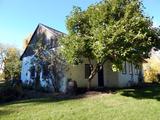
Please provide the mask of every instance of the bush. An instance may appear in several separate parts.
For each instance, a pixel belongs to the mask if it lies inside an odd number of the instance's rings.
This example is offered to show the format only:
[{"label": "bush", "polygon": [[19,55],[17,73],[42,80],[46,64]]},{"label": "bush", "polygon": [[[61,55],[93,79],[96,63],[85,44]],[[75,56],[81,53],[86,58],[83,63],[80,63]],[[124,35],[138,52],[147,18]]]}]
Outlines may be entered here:
[{"label": "bush", "polygon": [[144,77],[145,79],[144,78],[145,82],[153,83],[151,82],[158,82],[157,73],[158,72],[153,69],[148,69],[150,70],[146,70],[144,73]]},{"label": "bush", "polygon": [[152,82],[153,83],[154,82],[160,82],[160,81],[159,81],[160,77],[158,74],[160,74],[160,68],[159,70],[160,62],[159,57],[157,55],[156,51],[153,52],[152,50],[150,58],[146,59],[147,63],[144,63],[143,66],[145,70],[144,73],[144,81],[147,82]]},{"label": "bush", "polygon": [[16,100],[22,97],[23,96],[23,92],[21,86],[20,85],[16,83],[16,84],[11,83],[11,81],[7,82],[6,82],[4,86],[0,89],[0,103],[2,103],[11,101]]}]

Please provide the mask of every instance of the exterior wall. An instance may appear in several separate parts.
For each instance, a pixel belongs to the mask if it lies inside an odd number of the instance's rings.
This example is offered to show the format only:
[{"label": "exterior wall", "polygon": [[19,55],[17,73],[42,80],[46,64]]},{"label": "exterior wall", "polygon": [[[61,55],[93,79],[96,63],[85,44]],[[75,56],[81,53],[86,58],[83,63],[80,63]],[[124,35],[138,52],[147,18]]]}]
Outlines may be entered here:
[{"label": "exterior wall", "polygon": [[[127,62],[126,67],[126,74],[122,74],[122,72],[113,72],[111,67],[111,63],[110,62],[106,62],[103,67],[104,81],[104,86],[107,87],[126,87],[130,85],[130,81],[132,83],[138,83],[138,74],[135,74],[134,65],[133,66],[133,77],[132,79],[132,75],[129,74],[129,65]],[[65,92],[66,88],[67,80],[67,78],[71,78],[71,79],[76,81],[79,88],[80,87],[87,87],[88,82],[86,78],[85,80],[85,64],[89,64],[86,62],[84,63],[79,65],[69,66],[69,70],[67,71],[65,75],[60,82],[60,91]],[[28,84],[33,83],[34,80],[30,78],[30,74],[31,74],[29,70],[31,66],[31,60],[35,57],[33,56],[27,56],[29,57],[24,57],[22,63],[21,79],[23,83]],[[52,80],[50,79],[45,79],[44,81],[42,74],[43,76],[43,72],[41,72],[40,75],[40,82],[41,86],[45,88],[46,87],[53,89],[54,89],[52,84]],[[91,86],[94,87],[98,87],[98,74],[96,74],[91,83]]]},{"label": "exterior wall", "polygon": [[[133,74],[132,76],[129,72],[129,63],[126,64],[126,74],[122,74],[122,72],[113,72],[112,69],[112,64],[110,62],[106,62],[103,67],[104,81],[104,86],[107,87],[127,87],[133,84],[137,84],[138,82],[138,73],[137,75],[135,71],[135,67],[134,64],[132,68],[133,70]],[[70,79],[77,81],[78,88],[79,87],[87,87],[87,79],[85,79],[85,64],[89,64],[87,63],[87,62],[80,65],[71,66],[69,67],[69,71],[67,71],[66,79],[68,78],[72,78]],[[98,75],[96,74],[91,83],[92,83],[92,87],[98,87]]]},{"label": "exterior wall", "polygon": [[138,74],[136,74],[135,69],[135,65],[133,65],[132,70],[133,68],[133,72],[132,76],[129,72],[129,64],[127,61],[126,66],[126,73],[125,74],[121,72],[120,71],[118,75],[119,79],[118,77],[119,85],[119,87],[128,87],[132,85],[130,84],[137,84],[138,82]]},{"label": "exterior wall", "polygon": [[[69,69],[66,74],[66,78],[71,78],[71,79],[76,81],[79,88],[80,87],[87,87],[88,82],[86,78],[85,80],[85,64],[89,64],[86,62],[85,63],[78,65],[73,66],[69,66]],[[103,68],[104,80],[104,86],[107,87],[117,87],[118,85],[118,74],[117,72],[113,72],[111,68],[111,64],[107,62],[108,63],[105,63]],[[91,83],[91,86],[94,87],[98,87],[98,74],[96,74]]]},{"label": "exterior wall", "polygon": [[[70,64],[69,69],[66,73],[66,78],[71,78],[71,79],[76,81],[79,88],[80,87],[87,87],[88,83],[87,79],[85,79],[85,64],[89,64],[87,62],[79,65],[73,65],[75,66],[71,65]],[[97,74],[96,74],[91,82],[91,86],[93,87],[97,87],[98,85],[98,80],[97,82],[98,77]]]},{"label": "exterior wall", "polygon": [[[35,80],[30,77],[31,75],[30,70],[29,70],[32,65],[31,62],[32,59],[34,59],[34,56],[27,56],[29,57],[24,57],[22,61],[22,65],[21,76],[22,83],[29,85],[29,84],[32,85],[34,81]],[[43,74],[42,70],[40,73],[40,85],[45,88],[46,87],[50,88],[52,91],[54,89],[52,84],[52,80],[50,79],[48,79],[44,80],[42,76]],[[36,74],[35,72],[35,76],[36,78]]]},{"label": "exterior wall", "polygon": [[31,58],[32,60],[33,56],[27,56],[29,57],[24,57],[22,61],[22,65],[21,76],[22,83],[29,84],[29,82],[33,83],[33,80],[30,79],[30,74],[29,70],[31,66]]},{"label": "exterior wall", "polygon": [[112,66],[110,62],[106,62],[104,65],[104,86],[109,87],[118,87],[119,86],[118,83],[118,72],[113,72],[112,70]]}]

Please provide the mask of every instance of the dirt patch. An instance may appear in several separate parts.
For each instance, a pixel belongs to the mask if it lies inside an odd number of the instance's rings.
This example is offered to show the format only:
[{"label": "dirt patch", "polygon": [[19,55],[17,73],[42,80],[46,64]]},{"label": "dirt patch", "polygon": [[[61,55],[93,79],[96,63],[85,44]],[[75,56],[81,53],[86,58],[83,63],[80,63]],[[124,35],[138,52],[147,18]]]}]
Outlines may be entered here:
[{"label": "dirt patch", "polygon": [[99,95],[111,95],[113,93],[111,92],[107,92],[93,91],[87,91],[86,93],[80,94],[74,97],[78,98],[82,98],[93,97]]}]

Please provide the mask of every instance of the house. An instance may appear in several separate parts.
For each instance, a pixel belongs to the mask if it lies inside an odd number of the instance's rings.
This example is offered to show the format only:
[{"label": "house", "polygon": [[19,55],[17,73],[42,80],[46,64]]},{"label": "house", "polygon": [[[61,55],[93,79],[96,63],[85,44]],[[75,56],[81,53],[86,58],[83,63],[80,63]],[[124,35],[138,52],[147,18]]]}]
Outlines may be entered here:
[{"label": "house", "polygon": [[[47,50],[57,50],[58,46],[57,41],[60,36],[64,35],[65,34],[59,31],[42,24],[39,24],[34,32],[28,45],[25,50],[20,59],[22,60],[22,66],[21,77],[22,83],[29,85],[32,85],[37,78],[39,79],[39,84],[40,82],[41,87],[46,87],[50,89],[54,90],[54,75],[46,78],[45,76],[46,72],[43,68],[44,67],[40,67],[40,71],[38,74],[35,70],[35,66],[36,67],[33,59],[36,59],[35,51],[34,48],[38,42],[42,42],[47,45],[49,49]],[[132,63],[124,62],[123,65],[123,70],[120,72],[113,72],[111,67],[112,65],[109,61],[104,64],[104,65],[102,69],[96,74],[92,81],[92,87],[125,87],[129,86],[133,84],[137,84],[138,83],[139,69],[136,68]],[[80,87],[86,87],[87,85],[87,76],[88,78],[90,72],[89,67],[89,63],[85,62],[79,65],[68,65],[68,70],[63,70],[62,74],[63,74],[59,81],[60,81],[59,86],[59,90],[61,91],[65,91],[67,82],[67,79],[71,79],[76,81],[79,88]],[[40,36],[44,36],[43,39],[40,39],[39,35]]]}]

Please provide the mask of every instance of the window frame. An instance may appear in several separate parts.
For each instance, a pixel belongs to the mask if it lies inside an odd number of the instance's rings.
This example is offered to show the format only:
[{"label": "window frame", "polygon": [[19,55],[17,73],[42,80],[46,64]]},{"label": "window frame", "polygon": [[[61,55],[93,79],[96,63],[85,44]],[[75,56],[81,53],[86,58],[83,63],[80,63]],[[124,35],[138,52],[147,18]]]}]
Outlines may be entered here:
[{"label": "window frame", "polygon": [[139,73],[139,67],[136,67],[135,65],[134,69],[135,75],[138,75]]},{"label": "window frame", "polygon": [[122,64],[122,74],[127,74],[127,67],[126,62],[125,60]]},{"label": "window frame", "polygon": [[132,75],[133,75],[133,66],[132,62],[130,63],[129,64],[129,74]]}]

